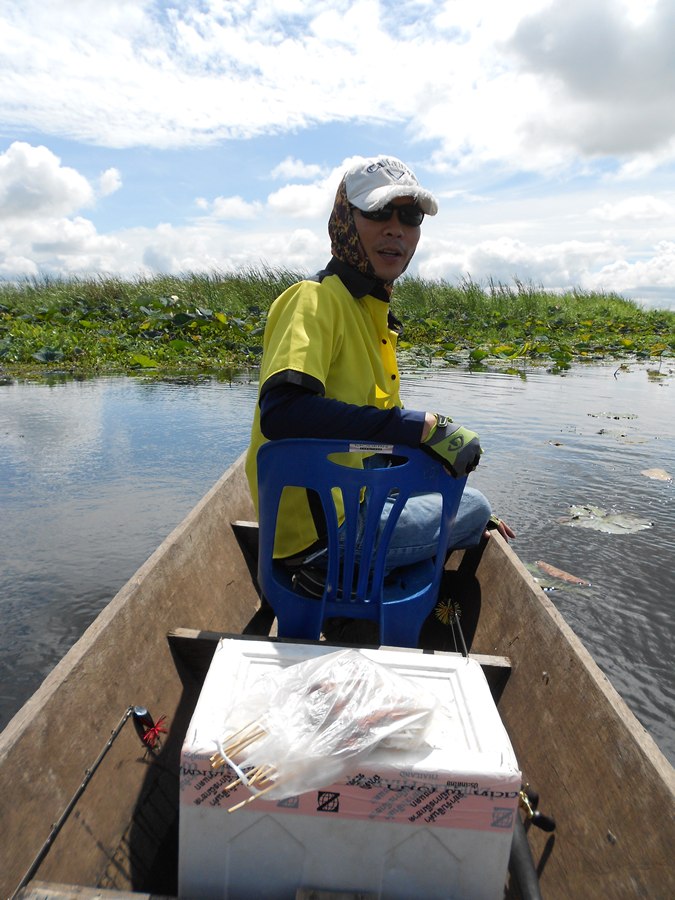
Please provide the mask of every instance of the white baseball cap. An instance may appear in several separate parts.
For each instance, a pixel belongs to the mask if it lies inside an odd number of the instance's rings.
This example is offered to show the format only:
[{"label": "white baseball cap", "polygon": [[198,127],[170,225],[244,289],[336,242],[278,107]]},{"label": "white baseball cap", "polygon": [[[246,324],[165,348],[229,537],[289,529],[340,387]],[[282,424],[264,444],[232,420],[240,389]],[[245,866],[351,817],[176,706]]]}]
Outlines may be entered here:
[{"label": "white baseball cap", "polygon": [[353,164],[346,172],[344,177],[347,197],[352,205],[366,212],[379,209],[398,197],[413,197],[425,214],[432,216],[438,212],[438,203],[434,196],[420,185],[413,172],[401,161],[394,157],[381,156],[373,158],[363,159]]}]

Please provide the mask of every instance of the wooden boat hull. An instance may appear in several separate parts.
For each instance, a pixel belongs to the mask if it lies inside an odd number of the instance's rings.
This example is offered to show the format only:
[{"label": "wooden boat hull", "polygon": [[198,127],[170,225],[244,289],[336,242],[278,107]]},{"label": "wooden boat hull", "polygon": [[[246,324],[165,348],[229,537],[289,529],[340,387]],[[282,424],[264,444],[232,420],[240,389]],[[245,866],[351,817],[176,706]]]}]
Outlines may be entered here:
[{"label": "wooden boat hull", "polygon": [[[123,728],[35,875],[42,882],[174,895],[176,890],[178,771],[180,748],[218,632],[240,633],[248,628],[259,600],[231,522],[254,517],[241,459],[220,480],[115,597],[0,736],[0,890],[8,897],[18,884],[126,708],[136,704],[147,707],[155,718],[166,715],[169,731],[157,756],[147,755],[132,726]],[[554,836],[530,827],[529,838],[545,898],[675,896],[672,848],[675,842],[675,782],[674,771],[507,544],[495,534],[480,549],[451,556],[448,577],[458,595],[480,613],[472,651],[511,658],[511,672],[497,703],[525,776],[540,794],[542,809],[558,821]],[[428,644],[445,650],[444,633],[430,623],[425,636]]]}]

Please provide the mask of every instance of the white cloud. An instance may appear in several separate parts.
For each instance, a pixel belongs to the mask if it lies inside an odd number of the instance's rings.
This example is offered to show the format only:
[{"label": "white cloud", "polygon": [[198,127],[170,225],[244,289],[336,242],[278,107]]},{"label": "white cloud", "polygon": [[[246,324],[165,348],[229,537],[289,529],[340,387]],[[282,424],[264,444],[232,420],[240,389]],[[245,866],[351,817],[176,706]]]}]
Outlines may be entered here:
[{"label": "white cloud", "polygon": [[7,254],[0,243],[0,277],[9,280],[33,277],[39,275],[39,267],[34,259],[22,256]]},{"label": "white cloud", "polygon": [[94,193],[88,181],[74,169],[62,166],[59,158],[44,146],[35,147],[23,142],[14,142],[5,152],[0,154],[0,216],[5,221],[19,218],[67,214],[93,203]]},{"label": "white cloud", "polygon": [[660,168],[666,169],[672,161],[672,154],[670,146],[649,152],[638,153],[626,158],[622,158],[616,172],[607,177],[608,181],[626,182],[637,181],[647,177]]},{"label": "white cloud", "polygon": [[469,276],[480,282],[490,280],[510,284],[516,279],[525,282],[531,282],[549,288],[569,288],[579,286],[593,267],[607,264],[614,259],[614,248],[606,242],[594,242],[568,241],[550,244],[539,244],[527,243],[504,235],[495,239],[476,242],[456,242],[447,246],[440,241],[434,246],[433,255],[420,262],[420,273],[426,277],[435,278],[451,277],[457,279]]},{"label": "white cloud", "polygon": [[638,26],[644,23],[652,14],[659,0],[619,0],[620,4],[623,8],[628,21],[631,25]]},{"label": "white cloud", "polygon": [[309,164],[289,156],[272,169],[271,177],[275,179],[297,179],[310,180],[316,178],[321,175],[322,171],[321,165],[313,164]]},{"label": "white cloud", "polygon": [[615,202],[606,202],[591,210],[590,214],[599,219],[611,222],[625,220],[640,221],[673,218],[675,214],[675,208],[662,199],[649,195],[632,197]]},{"label": "white cloud", "polygon": [[[521,278],[554,287],[593,286],[648,294],[675,303],[672,245],[663,239],[674,233],[675,95],[673,0],[511,0],[378,0],[174,0],[125,0],[112,4],[94,0],[0,0],[0,120],[5,134],[40,134],[41,147],[15,140],[0,156],[0,272],[6,276],[43,271],[80,274],[227,269],[264,263],[312,271],[327,262],[326,222],[340,174],[352,159],[341,160],[352,132],[373,148],[404,157],[443,200],[441,215],[425,223],[423,240],[413,265],[429,277]],[[50,147],[50,136],[99,148],[142,148],[143,161],[187,158],[179,202],[168,179],[147,192],[127,153],[112,154],[97,177],[64,165]],[[208,178],[192,180],[201,163],[197,148],[225,143],[228,157],[251,155],[245,178],[210,190]],[[141,228],[111,217],[132,209]],[[153,222],[154,202],[167,200]],[[386,146],[374,147],[380,135],[387,135]]]},{"label": "white cloud", "polygon": [[293,218],[301,218],[326,223],[334,200],[335,194],[343,172],[354,161],[362,157],[353,156],[344,160],[325,175],[323,169],[319,169],[312,184],[303,184],[291,183],[269,194],[267,198],[267,204],[270,212],[277,216],[287,216]]},{"label": "white cloud", "polygon": [[[35,146],[22,142],[14,142],[0,157],[0,216],[3,222],[3,240],[0,244],[0,273],[7,278],[39,274],[44,263],[50,272],[76,273],[84,269],[88,271],[115,271],[119,241],[113,236],[100,235],[92,221],[77,214],[80,210],[94,205],[96,193],[91,183],[73,168],[62,165],[60,159],[45,146]],[[99,194],[107,195],[122,185],[119,173],[110,168],[100,176],[98,183]]]},{"label": "white cloud", "polygon": [[592,289],[604,289],[634,295],[660,299],[669,296],[671,300],[670,306],[675,310],[675,298],[673,298],[673,284],[675,284],[675,241],[662,241],[653,248],[652,255],[632,262],[624,259],[619,259],[601,268],[596,272],[588,275],[586,286]]},{"label": "white cloud", "polygon": [[[68,0],[46,4],[31,0],[19,4],[0,0],[0,33],[4,33],[0,67],[0,119],[10,127],[39,130],[111,147],[180,147],[292,131],[320,123],[362,121],[400,123],[406,134],[436,141],[435,163],[465,172],[491,160],[510,167],[542,170],[573,163],[577,156],[634,152],[675,154],[672,56],[675,30],[668,26],[672,0],[656,0],[637,23],[634,3],[621,4],[613,0],[571,0],[568,4],[521,0],[506,4],[495,0],[396,3],[391,0],[343,0],[339,2],[193,2],[181,0],[169,6],[148,2],[109,4]],[[279,164],[282,177],[306,178],[309,172],[289,172],[297,162],[291,156]]]},{"label": "white cloud", "polygon": [[507,45],[523,70],[540,78],[548,98],[557,98],[558,103],[539,110],[538,122],[530,122],[530,133],[542,140],[560,146],[566,143],[578,153],[588,155],[647,153],[666,148],[672,159],[675,133],[675,71],[672,65],[675,43],[672,0],[657,0],[637,23],[633,6],[626,7],[611,0],[568,0],[564,3],[555,3],[521,21]]},{"label": "white cloud", "polygon": [[522,241],[504,236],[493,240],[473,241],[470,234],[467,240],[448,243],[436,241],[421,245],[416,259],[421,276],[433,279],[442,278],[452,282],[468,277],[483,285],[491,281],[511,285],[516,281],[535,284],[549,290],[566,290],[579,289],[606,292],[613,292],[664,308],[675,309],[675,242],[661,241],[643,249],[640,259],[627,258],[626,248],[610,240],[594,241],[562,241],[548,244]]},{"label": "white cloud", "polygon": [[120,173],[117,169],[112,167],[101,173],[98,179],[98,192],[100,196],[107,196],[119,190],[122,185],[122,181]]},{"label": "white cloud", "polygon": [[268,195],[268,205],[275,213],[296,218],[316,218],[322,214],[327,215],[330,211],[333,199],[326,190],[324,185],[305,185],[289,184]]},{"label": "white cloud", "polygon": [[[485,193],[477,198],[469,191],[449,192],[449,209],[425,223],[423,238],[410,271],[426,277],[454,281],[469,276],[478,281],[512,283],[514,279],[558,290],[576,287],[619,292],[658,304],[675,306],[675,244],[659,238],[675,218],[675,196],[643,195],[610,200],[606,190],[597,190],[595,204],[584,209],[579,198],[569,197],[553,209],[545,198],[535,204],[498,202]],[[351,157],[311,184],[289,184],[269,194],[266,202],[246,200],[240,196],[201,198],[195,202],[202,215],[177,226],[169,222],[100,234],[92,220],[79,215],[20,216],[10,220],[0,243],[0,273],[5,277],[40,274],[85,275],[113,273],[132,279],[142,274],[223,271],[269,265],[310,273],[324,266],[330,254],[326,223],[338,179]],[[30,149],[39,149],[38,160],[47,158],[57,175],[63,171],[56,158],[43,148],[22,148],[22,158],[31,158]],[[53,178],[40,181],[47,194],[34,202],[37,207],[48,210],[53,200]],[[591,222],[604,221],[612,230],[597,234]],[[83,178],[71,170],[67,177],[78,185]],[[628,240],[633,230],[642,239],[639,245]],[[89,202],[90,190],[78,193],[84,203]],[[560,237],[564,234],[579,235],[572,239]],[[304,223],[292,228],[293,220]]]},{"label": "white cloud", "polygon": [[245,201],[241,196],[233,196],[229,197],[216,197],[211,205],[211,213],[214,218],[226,220],[249,220],[253,219],[260,214],[261,208],[261,203],[253,203]]}]

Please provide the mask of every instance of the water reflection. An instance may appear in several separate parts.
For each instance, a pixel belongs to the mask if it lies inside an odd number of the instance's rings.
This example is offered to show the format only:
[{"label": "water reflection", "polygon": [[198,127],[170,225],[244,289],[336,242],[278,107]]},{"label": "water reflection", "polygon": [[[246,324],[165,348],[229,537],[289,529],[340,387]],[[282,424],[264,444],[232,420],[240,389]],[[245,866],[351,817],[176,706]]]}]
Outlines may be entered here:
[{"label": "water reflection", "polygon": [[[641,470],[657,467],[675,473],[675,424],[673,420],[673,381],[653,382],[639,366],[615,375],[612,367],[577,368],[562,378],[532,371],[525,380],[510,375],[436,370],[408,371],[402,380],[407,406],[441,411],[479,432],[486,452],[472,479],[517,531],[516,551],[529,568],[546,582],[535,563],[540,559],[592,582],[590,589],[558,583],[549,596],[671,760],[675,758],[675,726],[671,720],[675,689],[671,644],[675,621],[672,561],[675,529],[675,487],[641,476]],[[0,504],[3,540],[0,544],[0,728],[121,586],[245,447],[257,388],[254,382],[184,384],[116,378],[53,385],[15,384],[0,386]],[[654,528],[631,535],[611,535],[563,526],[558,520],[575,504],[589,504],[650,519]]]},{"label": "water reflection", "polygon": [[211,382],[197,385],[157,384],[137,379],[121,378],[47,385],[17,384],[0,387],[0,508],[2,519],[0,550],[0,610],[3,626],[0,636],[0,728],[6,722],[116,592],[243,449],[250,411],[255,401],[256,385],[244,380],[234,385]]}]

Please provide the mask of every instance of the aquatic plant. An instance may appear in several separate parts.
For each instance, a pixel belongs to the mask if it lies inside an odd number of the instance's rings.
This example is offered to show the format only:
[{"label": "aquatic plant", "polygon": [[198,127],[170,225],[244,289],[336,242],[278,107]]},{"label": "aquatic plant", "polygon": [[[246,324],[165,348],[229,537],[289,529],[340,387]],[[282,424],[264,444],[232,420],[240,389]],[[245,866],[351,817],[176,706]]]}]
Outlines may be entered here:
[{"label": "aquatic plant", "polygon": [[[233,273],[185,274],[128,280],[103,276],[86,279],[38,278],[0,285],[0,372],[22,374],[58,369],[75,374],[89,374],[156,370],[178,374],[210,373],[257,365],[260,357],[266,312],[276,296],[304,275],[285,269],[252,268]],[[399,345],[406,359],[416,365],[459,365],[477,368],[498,364],[517,375],[522,360],[560,373],[577,361],[622,358],[654,359],[660,364],[675,353],[675,311],[646,309],[618,295],[575,290],[560,294],[517,281],[510,285],[490,281],[485,287],[467,278],[456,285],[409,276],[397,283],[392,300],[393,309],[406,326]]]}]

